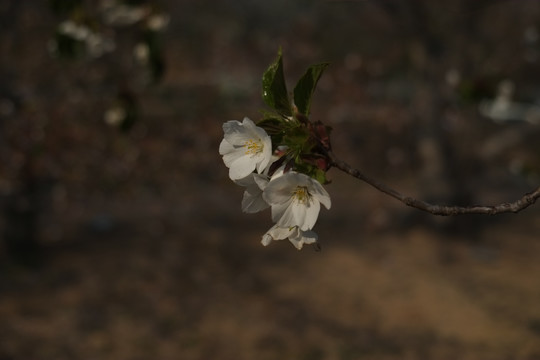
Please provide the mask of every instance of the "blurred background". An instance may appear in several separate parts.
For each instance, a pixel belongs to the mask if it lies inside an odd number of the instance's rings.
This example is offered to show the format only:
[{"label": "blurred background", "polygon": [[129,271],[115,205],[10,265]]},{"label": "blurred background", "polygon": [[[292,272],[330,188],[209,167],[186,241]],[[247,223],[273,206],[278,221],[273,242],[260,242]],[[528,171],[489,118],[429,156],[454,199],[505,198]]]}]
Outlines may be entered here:
[{"label": "blurred background", "polygon": [[331,126],[334,152],[345,161],[406,194],[437,203],[462,205],[512,202],[540,184],[540,1],[316,0],[83,1],[75,0],[28,1],[2,0],[0,8],[0,360],[53,359],[540,359],[540,205],[533,206],[516,215],[437,217],[407,207],[333,168],[328,174],[332,210],[322,210],[316,228],[323,251],[307,246],[300,252],[285,240],[262,248],[260,238],[272,226],[269,211],[247,216],[239,208],[243,189],[232,183],[218,153],[223,121],[248,117],[257,120],[264,105],[261,96],[261,75],[282,46],[286,76],[290,89],[310,64],[330,61],[313,99],[312,118]]}]

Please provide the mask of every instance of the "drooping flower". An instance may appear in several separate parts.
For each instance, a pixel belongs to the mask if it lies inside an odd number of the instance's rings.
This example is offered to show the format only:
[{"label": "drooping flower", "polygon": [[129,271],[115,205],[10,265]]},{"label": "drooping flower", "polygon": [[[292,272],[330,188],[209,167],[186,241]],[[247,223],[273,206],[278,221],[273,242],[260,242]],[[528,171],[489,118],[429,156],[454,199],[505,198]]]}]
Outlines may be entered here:
[{"label": "drooping flower", "polygon": [[259,174],[263,172],[269,164],[272,154],[271,138],[267,134],[264,129],[256,126],[247,116],[242,123],[235,120],[228,121],[223,125],[224,137],[219,148],[219,152],[223,157],[224,164],[229,168],[229,175],[232,180],[238,180],[246,177],[256,169]]},{"label": "drooping flower", "polygon": [[291,228],[296,226],[303,231],[311,230],[316,222],[320,209],[321,202],[328,210],[331,206],[330,196],[319,182],[304,174],[290,171],[275,179],[272,179],[265,188],[263,192],[263,198],[271,207],[273,221],[281,228]]},{"label": "drooping flower", "polygon": [[311,244],[316,243],[318,239],[318,235],[313,231],[304,231],[300,230],[298,226],[290,227],[280,227],[279,225],[275,225],[265,233],[262,238],[261,242],[264,246],[268,246],[273,239],[274,241],[288,239],[298,250],[302,249],[304,244]]},{"label": "drooping flower", "polygon": [[[270,206],[262,196],[264,190],[271,179],[275,179],[282,175],[284,170],[284,166],[279,167],[270,178],[268,174],[269,167],[267,167],[263,173],[264,174],[250,173],[247,177],[233,181],[237,184],[246,188],[244,192],[241,205],[242,205],[242,211],[246,213],[255,213],[264,210]],[[272,156],[273,161],[277,160],[278,156]]]},{"label": "drooping flower", "polygon": [[264,189],[268,183],[269,179],[268,175],[261,174],[251,173],[246,177],[235,181],[235,183],[246,188],[244,192],[241,205],[242,209],[245,213],[255,213],[263,210],[269,207],[269,204],[263,199],[262,194]]}]

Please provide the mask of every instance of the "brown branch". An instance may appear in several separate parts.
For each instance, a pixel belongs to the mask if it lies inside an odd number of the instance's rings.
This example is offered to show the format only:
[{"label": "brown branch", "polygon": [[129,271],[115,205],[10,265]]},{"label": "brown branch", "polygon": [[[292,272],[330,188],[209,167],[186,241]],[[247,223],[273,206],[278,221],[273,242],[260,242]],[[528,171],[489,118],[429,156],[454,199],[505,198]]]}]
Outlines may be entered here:
[{"label": "brown branch", "polygon": [[450,215],[469,214],[487,214],[492,215],[511,212],[516,213],[526,208],[535,203],[540,196],[540,187],[533,191],[524,195],[523,197],[511,203],[504,203],[488,206],[483,206],[479,205],[462,207],[460,206],[450,206],[431,204],[402,194],[386,185],[371,178],[337,158],[330,150],[328,154],[332,166],[350,175],[367,183],[382,192],[398,200],[407,205],[432,214],[446,216]]}]

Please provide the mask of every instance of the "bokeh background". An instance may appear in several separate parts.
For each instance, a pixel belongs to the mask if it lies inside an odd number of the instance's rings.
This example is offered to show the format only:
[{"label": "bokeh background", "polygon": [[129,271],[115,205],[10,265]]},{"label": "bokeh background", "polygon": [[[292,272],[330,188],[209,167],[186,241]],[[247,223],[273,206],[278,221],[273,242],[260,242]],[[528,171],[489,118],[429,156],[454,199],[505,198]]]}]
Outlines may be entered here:
[{"label": "bokeh background", "polygon": [[[243,189],[232,183],[217,151],[224,121],[248,117],[257,120],[264,106],[260,91],[262,73],[282,47],[287,79],[291,88],[309,64],[331,61],[316,91],[311,117],[333,127],[333,151],[344,160],[401,191],[432,202],[465,205],[512,201],[538,186],[540,175],[540,1],[453,0],[263,1],[250,0],[130,1],[124,9],[114,2],[82,2],[77,10],[51,9],[60,2],[2,0],[0,10],[0,359],[306,359],[540,359],[540,206],[534,206],[516,215],[437,217],[407,207],[333,168],[328,174],[332,209],[321,211],[317,226],[322,252],[308,246],[299,252],[286,241],[260,246],[260,238],[272,225],[269,212],[247,216],[239,209]],[[59,39],[59,25],[68,19],[87,26],[101,36],[92,38],[99,51]],[[160,13],[166,26],[155,37],[147,38],[148,19],[136,11]],[[103,22],[105,12],[114,18]]]}]

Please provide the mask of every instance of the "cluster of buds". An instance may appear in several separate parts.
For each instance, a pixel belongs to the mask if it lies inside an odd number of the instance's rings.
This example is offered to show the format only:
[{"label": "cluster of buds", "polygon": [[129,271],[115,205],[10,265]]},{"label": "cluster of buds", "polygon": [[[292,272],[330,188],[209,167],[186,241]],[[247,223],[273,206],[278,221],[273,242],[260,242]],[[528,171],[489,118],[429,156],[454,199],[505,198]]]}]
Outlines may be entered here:
[{"label": "cluster of buds", "polygon": [[242,210],[247,213],[254,213],[270,208],[274,225],[262,237],[262,244],[266,246],[274,240],[288,239],[298,250],[305,244],[317,244],[317,234],[312,230],[319,215],[321,204],[328,210],[331,206],[331,198],[322,185],[327,183],[326,172],[330,166],[328,155],[330,149],[329,128],[320,122],[311,122],[308,117],[310,100],[317,82],[327,64],[316,65],[309,68],[294,89],[294,98],[290,99],[286,89],[280,52],[277,60],[267,69],[263,76],[263,99],[272,109],[256,124],[247,117],[241,122],[234,119],[223,124],[224,137],[219,148],[219,152],[229,170],[229,176],[236,184],[245,187],[242,203]]}]

